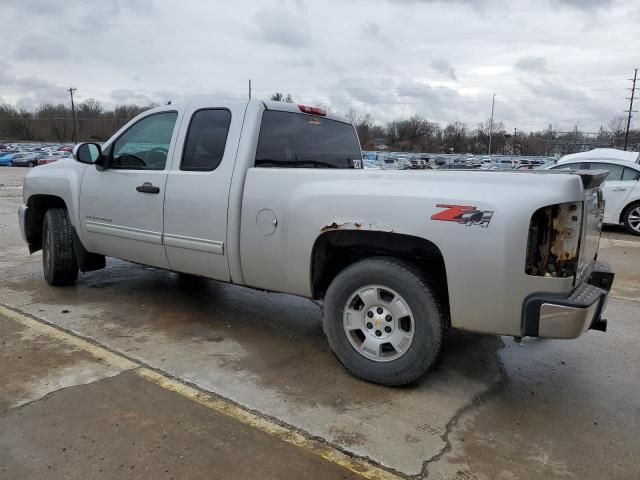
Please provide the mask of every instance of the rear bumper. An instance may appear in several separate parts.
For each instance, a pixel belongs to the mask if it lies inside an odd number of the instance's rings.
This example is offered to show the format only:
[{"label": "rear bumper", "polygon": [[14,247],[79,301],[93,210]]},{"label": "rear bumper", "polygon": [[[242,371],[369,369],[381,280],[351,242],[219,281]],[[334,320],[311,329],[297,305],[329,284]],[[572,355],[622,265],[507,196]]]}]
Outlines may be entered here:
[{"label": "rear bumper", "polygon": [[534,294],[527,297],[523,305],[523,335],[528,336],[567,339],[577,338],[589,329],[606,331],[607,321],[601,317],[608,300],[608,293],[614,280],[614,274],[607,263],[599,262],[595,266],[588,280],[577,287],[567,296],[549,293]]}]

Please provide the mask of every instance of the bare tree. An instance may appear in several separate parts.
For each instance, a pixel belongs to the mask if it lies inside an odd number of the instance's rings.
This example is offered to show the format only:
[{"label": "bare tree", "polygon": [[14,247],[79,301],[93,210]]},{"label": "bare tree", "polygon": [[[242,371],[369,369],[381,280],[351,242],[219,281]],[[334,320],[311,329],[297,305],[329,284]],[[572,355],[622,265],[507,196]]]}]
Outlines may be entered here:
[{"label": "bare tree", "polygon": [[36,113],[37,123],[37,137],[42,139],[53,138],[60,143],[70,139],[71,129],[71,113],[64,104],[52,105],[54,104],[46,104],[39,107]]},{"label": "bare tree", "polygon": [[620,144],[624,134],[626,130],[626,118],[622,116],[616,116],[609,122],[608,127],[608,131],[611,133],[612,147],[614,147]]},{"label": "bare tree", "polygon": [[489,139],[491,136],[492,151],[497,152],[504,148],[506,140],[506,133],[504,123],[488,120],[479,124],[478,125],[476,132],[477,143],[482,147],[482,152],[485,153],[489,151]]},{"label": "bare tree", "polygon": [[275,92],[275,93],[271,95],[270,100],[288,103],[293,103],[293,99],[290,93],[284,94],[279,92]]},{"label": "bare tree", "polygon": [[417,115],[415,115],[407,119],[399,119],[388,123],[386,127],[387,135],[389,142],[393,148],[403,151],[424,151],[431,150],[437,143],[437,136],[439,132],[439,127],[435,124]]},{"label": "bare tree", "polygon": [[469,133],[465,124],[460,122],[454,122],[447,125],[442,132],[442,148],[449,153],[459,153],[468,152],[470,148],[468,136]]}]

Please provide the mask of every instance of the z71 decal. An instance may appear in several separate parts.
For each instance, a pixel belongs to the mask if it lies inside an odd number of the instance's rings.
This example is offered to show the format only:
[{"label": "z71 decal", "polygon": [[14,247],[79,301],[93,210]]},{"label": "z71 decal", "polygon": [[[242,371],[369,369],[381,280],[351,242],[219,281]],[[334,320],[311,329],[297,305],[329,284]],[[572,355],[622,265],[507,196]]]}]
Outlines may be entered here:
[{"label": "z71 decal", "polygon": [[437,204],[435,207],[445,209],[431,216],[431,220],[446,221],[455,222],[469,226],[474,225],[478,225],[484,228],[487,228],[495,211],[487,211],[479,210],[474,206]]}]

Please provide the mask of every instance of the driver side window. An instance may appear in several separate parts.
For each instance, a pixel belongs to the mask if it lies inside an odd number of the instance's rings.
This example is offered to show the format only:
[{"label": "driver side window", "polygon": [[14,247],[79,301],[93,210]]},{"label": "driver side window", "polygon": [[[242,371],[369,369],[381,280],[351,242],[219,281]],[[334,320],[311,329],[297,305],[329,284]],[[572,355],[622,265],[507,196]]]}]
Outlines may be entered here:
[{"label": "driver side window", "polygon": [[163,170],[166,164],[168,151],[177,117],[177,112],[163,112],[145,117],[133,125],[115,141],[111,149],[111,157],[109,163],[109,168],[122,169],[149,170]]}]

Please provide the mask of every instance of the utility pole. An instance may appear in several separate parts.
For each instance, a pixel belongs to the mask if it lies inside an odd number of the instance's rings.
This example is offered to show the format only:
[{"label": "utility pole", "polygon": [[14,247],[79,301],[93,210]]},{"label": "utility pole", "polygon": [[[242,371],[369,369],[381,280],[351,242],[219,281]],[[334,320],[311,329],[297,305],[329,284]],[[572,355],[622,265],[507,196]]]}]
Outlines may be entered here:
[{"label": "utility pole", "polygon": [[636,68],[634,71],[633,85],[631,91],[631,95],[628,99],[630,100],[630,104],[628,112],[628,116],[625,137],[624,148],[625,152],[627,149],[631,118],[634,111],[632,110],[633,106],[634,97],[636,86],[637,73],[638,69]]},{"label": "utility pole", "polygon": [[248,84],[248,96],[250,100],[252,96],[252,91],[251,80],[249,77]]},{"label": "utility pole", "polygon": [[77,144],[77,137],[76,120],[75,107],[74,103],[73,94],[77,89],[72,87],[66,90],[69,91],[71,98],[72,117],[73,125],[73,135],[72,133],[74,145],[75,144]]},{"label": "utility pole", "polygon": [[513,154],[516,155],[516,148],[517,132],[517,128],[514,128],[513,145]]},{"label": "utility pole", "polygon": [[492,154],[491,153],[492,136],[493,126],[494,112],[495,98],[495,94],[494,92],[492,99],[492,104],[490,121],[489,134],[488,155]]}]

